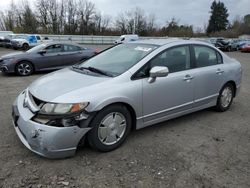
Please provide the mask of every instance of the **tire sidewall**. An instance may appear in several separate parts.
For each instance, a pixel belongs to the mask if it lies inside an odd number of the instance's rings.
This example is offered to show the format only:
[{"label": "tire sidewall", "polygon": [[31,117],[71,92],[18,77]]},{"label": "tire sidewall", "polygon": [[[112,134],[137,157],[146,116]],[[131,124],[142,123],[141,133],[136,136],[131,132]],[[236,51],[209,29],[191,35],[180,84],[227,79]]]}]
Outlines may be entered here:
[{"label": "tire sidewall", "polygon": [[[216,106],[217,110],[223,112],[229,109],[233,101],[234,96],[235,92],[233,85],[230,83],[228,83],[224,85],[221,90],[219,94],[219,96],[217,100],[217,104]],[[226,87],[230,87],[232,91],[232,98],[228,106],[227,107],[223,107],[223,105],[221,103],[221,97],[223,92],[225,88],[228,88]]]},{"label": "tire sidewall", "polygon": [[[132,125],[132,118],[130,113],[125,106],[119,105],[113,105],[105,108],[98,113],[90,124],[90,125],[92,128],[88,134],[88,141],[91,147],[97,150],[105,152],[113,150],[117,148],[124,142],[128,135],[131,129]],[[101,142],[98,136],[98,132],[99,126],[104,117],[110,113],[112,113],[113,112],[118,112],[122,114],[125,117],[126,121],[126,129],[124,134],[122,138],[116,143],[112,145],[106,145]]]}]

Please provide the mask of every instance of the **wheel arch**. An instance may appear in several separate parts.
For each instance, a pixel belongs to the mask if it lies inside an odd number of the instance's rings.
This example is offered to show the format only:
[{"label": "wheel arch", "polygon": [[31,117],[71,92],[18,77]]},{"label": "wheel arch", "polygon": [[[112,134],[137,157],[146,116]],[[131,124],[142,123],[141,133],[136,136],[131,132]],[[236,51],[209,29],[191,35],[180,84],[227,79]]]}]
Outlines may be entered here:
[{"label": "wheel arch", "polygon": [[137,115],[136,117],[136,112],[134,108],[129,103],[125,102],[113,102],[102,106],[100,110],[99,111],[104,109],[105,108],[109,107],[110,106],[117,105],[121,105],[125,107],[126,107],[130,114],[132,118],[132,130],[135,130],[136,128],[136,121],[137,123],[136,119]]},{"label": "wheel arch", "polygon": [[227,82],[223,85],[222,89],[226,84],[231,84],[232,85],[234,89],[234,93],[233,97],[235,97],[237,92],[237,89],[235,81],[231,80]]},{"label": "wheel arch", "polygon": [[23,59],[22,60],[18,60],[15,66],[15,71],[16,69],[18,64],[22,63],[23,62],[28,62],[32,65],[33,69],[33,71],[35,71],[35,67],[33,62],[31,60]]}]

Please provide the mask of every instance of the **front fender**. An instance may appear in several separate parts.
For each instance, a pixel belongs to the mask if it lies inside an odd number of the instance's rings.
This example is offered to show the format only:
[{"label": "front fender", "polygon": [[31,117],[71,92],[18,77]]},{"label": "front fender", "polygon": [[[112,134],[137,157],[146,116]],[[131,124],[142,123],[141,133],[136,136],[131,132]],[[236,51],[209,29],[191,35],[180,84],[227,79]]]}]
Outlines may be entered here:
[{"label": "front fender", "polygon": [[117,103],[123,103],[130,106],[131,107],[132,107],[135,112],[136,117],[140,116],[141,113],[142,115],[141,108],[141,107],[139,103],[130,99],[126,97],[114,97],[110,98],[107,98],[94,105],[90,106],[89,106],[87,110],[91,112],[95,111],[99,111],[106,107],[107,106]]}]

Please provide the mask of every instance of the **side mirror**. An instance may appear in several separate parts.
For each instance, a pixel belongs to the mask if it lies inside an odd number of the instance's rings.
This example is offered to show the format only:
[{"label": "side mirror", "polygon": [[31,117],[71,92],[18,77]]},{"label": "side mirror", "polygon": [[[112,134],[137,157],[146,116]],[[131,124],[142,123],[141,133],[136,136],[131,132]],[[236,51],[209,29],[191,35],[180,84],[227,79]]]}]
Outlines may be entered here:
[{"label": "side mirror", "polygon": [[157,77],[164,77],[168,76],[169,72],[169,71],[168,67],[162,66],[156,66],[152,68],[151,67],[150,73],[150,77],[148,81],[150,83],[154,82],[155,81]]},{"label": "side mirror", "polygon": [[40,50],[38,53],[42,55],[48,52],[45,50]]}]

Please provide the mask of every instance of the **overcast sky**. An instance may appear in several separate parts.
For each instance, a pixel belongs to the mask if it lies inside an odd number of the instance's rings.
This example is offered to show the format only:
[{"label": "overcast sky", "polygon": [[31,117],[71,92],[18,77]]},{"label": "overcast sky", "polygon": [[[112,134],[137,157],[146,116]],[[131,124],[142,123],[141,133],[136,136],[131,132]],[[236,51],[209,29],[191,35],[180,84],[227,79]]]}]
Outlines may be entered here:
[{"label": "overcast sky", "polygon": [[[210,6],[213,0],[92,0],[95,4],[97,8],[102,14],[106,14],[111,16],[114,18],[121,12],[132,9],[137,6],[145,10],[145,13],[150,14],[150,13],[155,14],[157,25],[162,26],[173,17],[177,19],[180,24],[185,24],[192,25],[203,28],[208,22],[209,16]],[[229,21],[233,20],[237,15],[242,16],[250,13],[250,0],[221,0],[225,4],[228,9],[229,15]],[[5,9],[12,0],[0,0],[0,10]],[[36,0],[29,0],[32,4]],[[15,2],[22,1],[20,0],[15,0]]]}]

